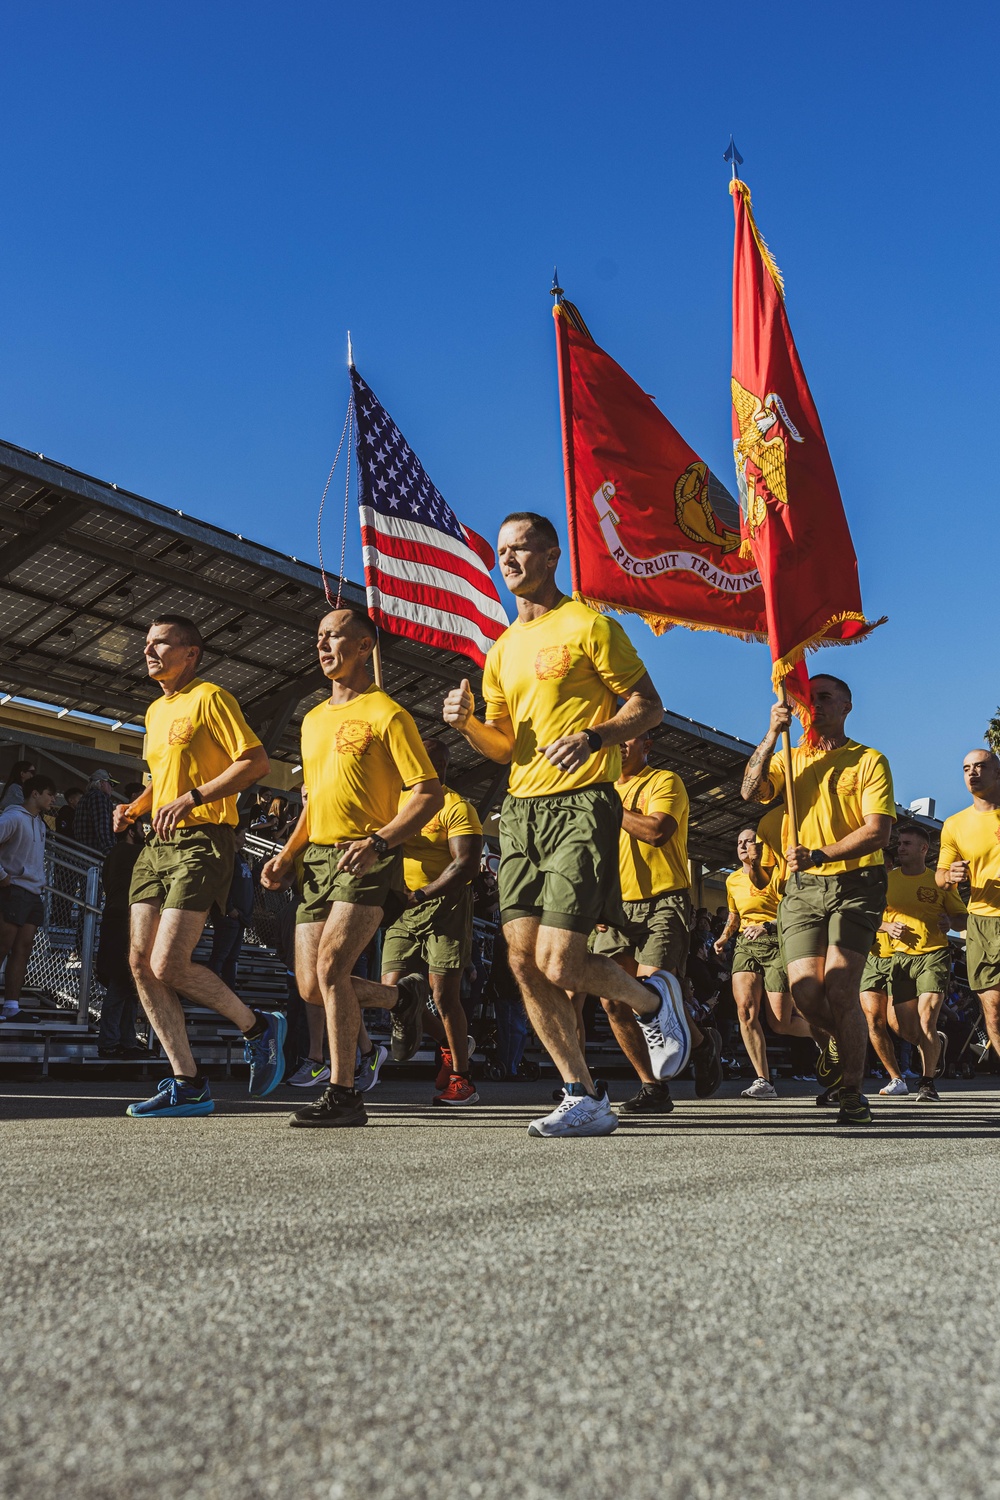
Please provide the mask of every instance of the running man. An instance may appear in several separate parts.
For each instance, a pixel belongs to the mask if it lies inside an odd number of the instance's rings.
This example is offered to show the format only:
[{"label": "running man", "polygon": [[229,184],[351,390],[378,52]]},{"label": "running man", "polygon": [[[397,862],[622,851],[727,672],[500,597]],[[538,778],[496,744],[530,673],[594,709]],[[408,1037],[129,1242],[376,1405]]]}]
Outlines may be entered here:
[{"label": "running man", "polygon": [[[303,900],[296,914],[296,970],[304,999],[313,973],[325,1008],[330,1056],[330,1083],[321,1095],[291,1116],[290,1125],[300,1127],[356,1127],[368,1123],[356,1070],[357,1045],[362,1032],[362,1005],[393,1011],[391,1051],[395,1061],[406,1061],[417,1049],[427,984],[421,975],[409,975],[392,988],[351,974],[387,914],[394,917],[405,903],[402,844],[441,810],[445,795],[410,714],[371,681],[370,665],[377,639],[376,628],[364,610],[348,606],[330,611],[319,623],[317,645],[320,667],[330,684],[330,697],[307,713],[301,725],[302,766],[309,799],[286,845],[260,872],[265,888],[280,889],[291,883],[298,855],[303,852]],[[404,786],[412,793],[399,808]]]},{"label": "running man", "polygon": [[207,1115],[215,1109],[207,1081],[200,1075],[187,1038],[185,1016],[179,993],[221,1014],[243,1033],[252,1094],[263,1098],[281,1081],[286,1020],[282,1014],[253,1011],[207,966],[191,961],[210,911],[225,908],[233,873],[238,794],[267,775],[270,760],[231,694],[196,675],[205,646],[197,626],[186,616],[167,614],[152,622],[144,649],[147,671],[162,693],[147,709],[145,754],[152,781],[131,804],[117,804],[113,813],[115,834],[151,812],[153,836],[138,855],[130,886],[130,964],[142,1004],[174,1071],[150,1099],[127,1107],[132,1118]]},{"label": "running man", "polygon": [[[425,968],[429,973],[434,1006],[445,1032],[435,1105],[474,1104],[479,1098],[470,1075],[467,1019],[461,1000],[461,979],[472,953],[473,896],[471,883],[479,872],[483,845],[482,826],[474,806],[444,784],[449,758],[448,747],[437,738],[424,740],[425,751],[444,788],[444,807],[421,829],[404,842],[403,870],[407,893],[407,908],[384,935],[382,958],[383,984],[395,985],[403,975]],[[404,793],[401,810],[410,794]]]},{"label": "running man", "polygon": [[[859,998],[859,981],[885,906],[886,876],[882,852],[890,840],[895,813],[891,773],[884,755],[845,736],[844,723],[853,706],[849,687],[842,680],[823,673],[812,679],[814,746],[798,745],[791,751],[800,842],[786,850],[788,877],[777,919],[793,1002],[814,1033],[827,1039],[817,1063],[817,1078],[826,1094],[839,1088],[840,1108],[837,1123],[860,1126],[872,1124],[871,1111],[861,1091],[867,1044],[867,1029]],[[783,752],[774,753],[778,738],[792,721],[788,704],[774,704],[768,731],[748,762],[742,789],[743,799],[769,803],[782,792],[787,778]]]},{"label": "running man", "polygon": [[935,882],[941,889],[954,889],[964,883],[970,884],[966,947],[969,987],[979,995],[988,1037],[996,1055],[1000,1058],[1000,762],[993,752],[979,748],[964,756],[963,770],[966,785],[974,800],[968,808],[944,820]]},{"label": "running man", "polygon": [[[627,973],[643,978],[664,970],[683,980],[688,955],[691,904],[689,890],[688,837],[689,799],[681,777],[669,770],[648,767],[652,738],[648,732],[622,743],[622,774],[616,785],[623,807],[619,849],[619,869],[625,921],[620,925],[599,924],[590,940],[591,952],[612,957]],[[665,1114],[674,1109],[668,1083],[655,1077],[644,1037],[631,1006],[620,1001],[601,998],[616,1040],[640,1079],[640,1092],[620,1105],[623,1112]],[[697,1095],[705,1098],[716,1092],[722,1083],[721,1038],[712,1027],[702,1033],[689,1018]]]},{"label": "running man", "polygon": [[562,594],[554,578],[561,553],[552,521],[531,511],[508,515],[499,532],[498,555],[503,579],[517,600],[517,620],[489,650],[483,677],[486,722],[478,720],[468,679],[445,697],[443,717],[485,757],[512,767],[500,822],[500,903],[511,968],[523,994],[530,1020],[563,1079],[564,1095],[555,1111],[528,1126],[532,1136],[607,1135],[618,1126],[603,1085],[596,1091],[581,1048],[571,993],[589,992],[629,1006],[640,1021],[655,1078],[672,1078],[686,1066],[692,1041],[678,980],[662,971],[638,981],[605,956],[587,953],[587,938],[597,923],[622,923],[618,846],[623,806],[613,786],[621,771],[620,745],[650,729],[663,718],[659,696],[627,636],[617,623]]},{"label": "running man", "polygon": [[43,816],[52,811],[57,795],[55,784],[47,776],[34,774],[19,784],[22,801],[12,800],[0,813],[0,964],[6,962],[4,974],[4,997],[0,1019],[12,1020],[19,1014],[22,989],[37,929],[45,917],[42,894],[45,884],[45,844],[47,829]]},{"label": "running man", "polygon": [[889,997],[893,959],[892,940],[883,917],[872,947],[867,957],[860,982],[860,998],[867,1025],[872,1048],[888,1075],[888,1081],[879,1091],[880,1096],[906,1095],[909,1091],[900,1069],[889,1022]]},{"label": "running man", "polygon": [[731,972],[733,993],[744,1045],[755,1071],[755,1082],[742,1092],[742,1097],[770,1102],[778,1097],[770,1076],[765,1036],[760,1020],[761,1003],[766,994],[771,1028],[778,1034],[810,1038],[812,1032],[802,1017],[794,1013],[776,920],[785,879],[780,864],[761,865],[764,848],[751,827],[740,832],[736,846],[740,867],[726,878],[728,914],[726,926],[713,947],[720,956],[734,933],[737,937]]},{"label": "running man", "polygon": [[924,826],[912,821],[899,824],[897,837],[898,865],[889,872],[886,908],[882,926],[891,943],[890,985],[895,1031],[919,1050],[922,1066],[916,1102],[938,1102],[934,1079],[943,1073],[946,1038],[936,1027],[950,979],[950,949],[947,932],[965,928],[968,914],[965,904],[954,889],[938,887],[934,875],[925,865],[930,836]]}]

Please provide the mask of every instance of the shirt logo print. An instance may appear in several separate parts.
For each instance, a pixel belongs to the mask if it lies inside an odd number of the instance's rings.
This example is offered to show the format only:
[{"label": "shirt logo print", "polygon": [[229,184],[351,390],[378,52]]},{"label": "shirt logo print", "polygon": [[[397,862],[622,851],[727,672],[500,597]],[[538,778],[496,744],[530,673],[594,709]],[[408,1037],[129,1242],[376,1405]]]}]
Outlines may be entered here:
[{"label": "shirt logo print", "polygon": [[168,732],[168,745],[188,745],[191,741],[195,732],[192,720],[188,717],[181,717],[173,720],[170,724]]},{"label": "shirt logo print", "polygon": [[835,771],[830,777],[830,790],[832,795],[843,797],[853,795],[857,792],[858,784],[858,776],[856,770],[845,770],[843,771]]},{"label": "shirt logo print", "polygon": [[371,724],[367,720],[357,719],[348,719],[339,724],[336,735],[335,746],[338,753],[358,757],[362,756],[371,744],[374,736]]},{"label": "shirt logo print", "polygon": [[939,895],[937,887],[925,887],[917,887],[916,895],[919,902],[926,905],[935,906],[938,904]]},{"label": "shirt logo print", "polygon": [[566,676],[571,666],[571,655],[568,647],[564,646],[542,648],[536,655],[534,666],[536,679],[540,681],[549,680],[560,680]]}]

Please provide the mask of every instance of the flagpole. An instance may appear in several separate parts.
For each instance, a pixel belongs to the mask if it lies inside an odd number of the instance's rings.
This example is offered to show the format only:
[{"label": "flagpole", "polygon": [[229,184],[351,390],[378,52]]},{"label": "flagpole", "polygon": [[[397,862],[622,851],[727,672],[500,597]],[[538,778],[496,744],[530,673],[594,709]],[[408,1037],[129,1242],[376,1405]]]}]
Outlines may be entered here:
[{"label": "flagpole", "polygon": [[[366,596],[369,616],[376,629],[376,638],[373,650],[372,657],[375,685],[380,689],[384,688],[383,670],[377,623],[375,617],[373,591],[372,587],[366,587]],[[355,366],[351,334],[349,329],[347,335],[347,361],[349,370],[354,370]],[[345,505],[345,532],[346,530],[346,503]]]},{"label": "flagpole", "polygon": [[[786,806],[789,825],[789,847],[797,847],[799,841],[797,809],[796,805],[792,758],[791,732],[789,727],[782,732],[782,744],[785,761]],[[783,681],[779,700],[784,706],[788,705],[787,692]]]}]

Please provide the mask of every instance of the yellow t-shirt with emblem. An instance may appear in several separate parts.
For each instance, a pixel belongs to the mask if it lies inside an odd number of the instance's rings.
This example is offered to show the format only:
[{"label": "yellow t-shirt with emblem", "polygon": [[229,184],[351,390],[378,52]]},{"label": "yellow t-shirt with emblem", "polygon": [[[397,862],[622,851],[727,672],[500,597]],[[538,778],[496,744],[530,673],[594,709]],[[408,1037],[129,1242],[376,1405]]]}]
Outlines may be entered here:
[{"label": "yellow t-shirt with emblem", "polygon": [[[417,833],[403,843],[405,883],[409,890],[419,890],[439,878],[451,861],[449,841],[454,836],[482,836],[482,825],[475,807],[457,792],[445,787],[445,799],[443,809]],[[401,811],[411,794],[404,790],[399,805]]]},{"label": "yellow t-shirt with emblem", "polygon": [[770,866],[770,878],[767,885],[761,889],[754,885],[747,870],[742,866],[728,876],[726,882],[728,910],[740,916],[740,931],[750,925],[757,925],[775,921],[782,893],[781,888],[783,881],[777,866]]},{"label": "yellow t-shirt with emblem", "polygon": [[598,727],[616,714],[618,697],[628,692],[645,673],[645,667],[620,624],[564,595],[555,607],[533,621],[516,620],[492,646],[486,658],[482,687],[487,723],[509,717],[515,733],[508,792],[514,797],[530,797],[580,789],[617,780],[621,769],[620,749],[616,746],[591,756],[578,770],[569,773],[551,764],[538,750],[561,737]]},{"label": "yellow t-shirt with emblem", "polygon": [[956,891],[939,889],[935,883],[933,870],[929,869],[919,875],[907,876],[898,867],[889,871],[884,923],[903,921],[913,934],[912,940],[890,940],[892,951],[901,954],[922,954],[948,947],[947,935],[940,928],[938,919],[943,914],[960,917],[966,915],[967,908]]},{"label": "yellow t-shirt with emblem", "polygon": [[664,846],[656,847],[631,836],[623,829],[620,835],[620,873],[622,897],[626,901],[645,900],[669,892],[689,888],[690,882],[687,847],[688,842],[689,798],[681,778],[671,771],[647,768],[634,777],[615,783],[625,809],[646,815],[665,814],[672,816],[677,823],[677,830]]},{"label": "yellow t-shirt with emblem", "polygon": [[[834,750],[813,750],[799,744],[792,751],[800,845],[811,850],[835,843],[862,826],[867,815],[882,814],[895,819],[896,813],[891,773],[886,758],[878,751],[850,740]],[[859,857],[832,861],[812,870],[808,873],[825,876],[884,864],[882,850],[876,850]],[[778,751],[771,763],[769,776],[777,795],[785,786],[784,753]]]},{"label": "yellow t-shirt with emblem", "polygon": [[308,789],[307,816],[310,842],[327,846],[376,832],[396,818],[402,788],[437,779],[412,716],[382,690],[373,685],[345,704],[323,703],[311,709],[301,723],[301,744],[304,781]]},{"label": "yellow t-shirt with emblem", "polygon": [[945,819],[942,828],[938,868],[946,868],[959,859],[967,861],[970,867],[970,896],[968,911],[974,916],[1000,917],[1000,809],[978,811],[973,805]]},{"label": "yellow t-shirt with emblem", "polygon": [[[159,697],[146,711],[144,755],[150,769],[153,795],[153,812],[196,787],[201,786],[219,776],[246,750],[259,745],[260,740],[247,724],[235,698],[224,688],[196,677],[177,692]],[[194,807],[180,821],[181,827],[238,823],[237,796],[233,796]]]}]

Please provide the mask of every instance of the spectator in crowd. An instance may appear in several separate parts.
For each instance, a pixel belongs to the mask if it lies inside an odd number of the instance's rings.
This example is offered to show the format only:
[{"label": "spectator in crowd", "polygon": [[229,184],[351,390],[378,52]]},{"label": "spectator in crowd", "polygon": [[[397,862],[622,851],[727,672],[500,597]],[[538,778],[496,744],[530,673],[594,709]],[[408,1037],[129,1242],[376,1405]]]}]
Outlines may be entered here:
[{"label": "spectator in crowd", "polygon": [[36,768],[33,761],[24,759],[14,761],[0,794],[0,812],[11,806],[23,806],[25,801],[24,783],[36,775]]},{"label": "spectator in crowd", "polygon": [[104,769],[96,769],[91,776],[89,786],[77,806],[74,817],[74,837],[77,842],[105,856],[115,846],[115,835],[113,829],[113,810],[115,801],[110,773]]},{"label": "spectator in crowd", "polygon": [[43,815],[52,810],[56,795],[55,784],[46,776],[34,776],[23,782],[23,803],[0,810],[0,962],[6,959],[3,1020],[10,1019],[18,1014],[21,992],[37,928],[43,920],[42,890],[45,884],[45,865],[44,858],[46,831]]},{"label": "spectator in crowd", "polygon": [[65,801],[63,806],[57,810],[55,817],[55,831],[58,836],[65,839],[73,840],[75,836],[74,831],[74,823],[75,811],[83,795],[82,789],[77,787],[70,787],[64,794]]},{"label": "spectator in crowd", "polygon": [[129,962],[129,890],[133,869],[144,842],[143,826],[137,823],[129,826],[120,834],[104,861],[102,876],[105,896],[95,973],[107,992],[102,1008],[98,1038],[98,1056],[102,1058],[141,1058],[148,1054],[138,1045],[135,1028],[138,998]]},{"label": "spectator in crowd", "polygon": [[[250,830],[260,837],[278,842],[279,836],[286,839],[289,831],[288,822],[289,805],[287,797],[275,794],[261,816],[262,810],[259,806]],[[295,817],[291,819],[294,826]]]},{"label": "spectator in crowd", "polygon": [[209,966],[235,994],[237,966],[246,927],[252,918],[254,899],[253,873],[244,853],[245,831],[239,828],[236,835],[236,849],[232,879],[225,912],[215,917],[213,925],[213,940]]}]

